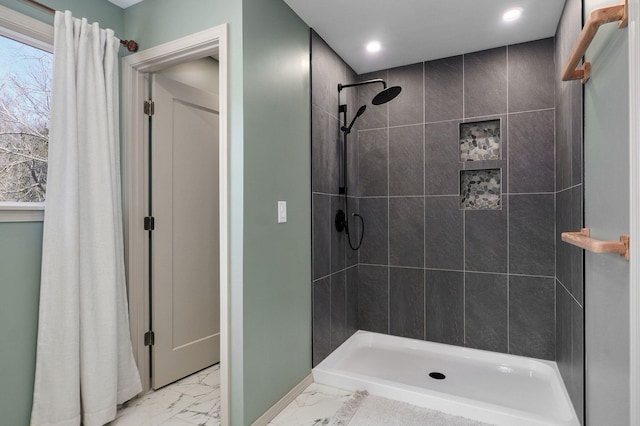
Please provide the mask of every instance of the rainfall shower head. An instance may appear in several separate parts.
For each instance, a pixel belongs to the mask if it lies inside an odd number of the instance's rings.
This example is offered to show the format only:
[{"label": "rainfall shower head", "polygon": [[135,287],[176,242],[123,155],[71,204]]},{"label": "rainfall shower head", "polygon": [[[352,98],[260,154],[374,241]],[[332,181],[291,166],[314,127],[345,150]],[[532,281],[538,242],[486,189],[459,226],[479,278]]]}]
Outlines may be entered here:
[{"label": "rainfall shower head", "polygon": [[388,102],[392,100],[399,95],[402,89],[400,86],[391,86],[393,87],[386,88],[375,96],[372,101],[372,105],[381,105]]}]

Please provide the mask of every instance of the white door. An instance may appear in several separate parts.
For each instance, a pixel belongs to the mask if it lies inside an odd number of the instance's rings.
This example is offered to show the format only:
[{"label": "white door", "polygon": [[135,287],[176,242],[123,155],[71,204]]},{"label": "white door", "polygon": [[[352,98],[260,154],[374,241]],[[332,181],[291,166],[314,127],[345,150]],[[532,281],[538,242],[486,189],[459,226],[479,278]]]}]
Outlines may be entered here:
[{"label": "white door", "polygon": [[220,358],[219,266],[218,171],[219,110],[217,96],[154,74],[151,87],[155,110],[151,120],[151,214],[154,218],[154,229],[151,235],[151,317],[155,340],[152,349],[152,387],[156,389],[218,362]]}]

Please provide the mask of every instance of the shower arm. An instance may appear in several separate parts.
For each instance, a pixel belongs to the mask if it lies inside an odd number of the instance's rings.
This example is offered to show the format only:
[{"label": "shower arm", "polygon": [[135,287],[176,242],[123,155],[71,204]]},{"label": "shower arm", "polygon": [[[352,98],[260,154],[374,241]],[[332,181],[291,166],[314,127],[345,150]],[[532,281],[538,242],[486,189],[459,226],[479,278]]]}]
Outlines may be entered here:
[{"label": "shower arm", "polygon": [[354,87],[371,84],[379,83],[383,84],[383,89],[387,89],[387,85],[386,83],[383,79],[377,78],[379,79],[372,79],[360,82],[353,83],[347,84],[338,84],[338,90],[339,94],[344,88]]}]

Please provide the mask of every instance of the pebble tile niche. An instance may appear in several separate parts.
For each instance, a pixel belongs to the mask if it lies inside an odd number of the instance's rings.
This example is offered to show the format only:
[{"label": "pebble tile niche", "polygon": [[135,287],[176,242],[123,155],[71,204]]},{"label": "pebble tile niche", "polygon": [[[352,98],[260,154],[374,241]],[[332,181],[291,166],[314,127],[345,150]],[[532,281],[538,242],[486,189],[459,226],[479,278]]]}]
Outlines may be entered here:
[{"label": "pebble tile niche", "polygon": [[501,159],[500,141],[501,127],[500,119],[490,120],[464,123],[460,123],[459,131],[460,139],[460,161],[475,161]]},{"label": "pebble tile niche", "polygon": [[467,210],[497,210],[501,209],[501,169],[485,169],[481,170],[461,170],[460,179],[461,208]]}]

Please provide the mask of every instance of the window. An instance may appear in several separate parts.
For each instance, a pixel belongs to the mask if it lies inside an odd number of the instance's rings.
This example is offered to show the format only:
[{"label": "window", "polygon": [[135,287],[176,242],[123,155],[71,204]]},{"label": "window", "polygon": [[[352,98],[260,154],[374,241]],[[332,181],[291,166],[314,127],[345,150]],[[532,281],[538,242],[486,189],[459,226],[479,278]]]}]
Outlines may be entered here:
[{"label": "window", "polygon": [[52,51],[53,27],[2,7],[0,22],[0,222],[15,221],[35,221],[42,220],[46,194],[48,145],[51,97],[51,83],[53,59]]}]

